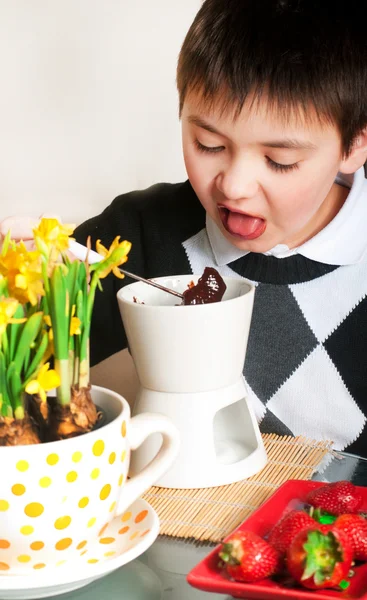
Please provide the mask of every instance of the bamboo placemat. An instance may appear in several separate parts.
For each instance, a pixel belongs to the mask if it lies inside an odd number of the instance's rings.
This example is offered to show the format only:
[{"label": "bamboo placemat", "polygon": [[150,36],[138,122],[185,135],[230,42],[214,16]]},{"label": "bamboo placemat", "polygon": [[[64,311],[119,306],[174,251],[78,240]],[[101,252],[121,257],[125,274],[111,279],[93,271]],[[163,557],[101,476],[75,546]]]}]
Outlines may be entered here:
[{"label": "bamboo placemat", "polygon": [[186,490],[152,487],[143,496],[156,511],[160,519],[162,535],[199,541],[219,542],[234,529],[257,508],[283,483],[289,479],[310,479],[325,456],[331,452],[332,441],[317,442],[303,437],[279,436],[272,434],[264,434],[263,439],[268,458],[266,466],[257,474],[241,482],[213,488]]}]

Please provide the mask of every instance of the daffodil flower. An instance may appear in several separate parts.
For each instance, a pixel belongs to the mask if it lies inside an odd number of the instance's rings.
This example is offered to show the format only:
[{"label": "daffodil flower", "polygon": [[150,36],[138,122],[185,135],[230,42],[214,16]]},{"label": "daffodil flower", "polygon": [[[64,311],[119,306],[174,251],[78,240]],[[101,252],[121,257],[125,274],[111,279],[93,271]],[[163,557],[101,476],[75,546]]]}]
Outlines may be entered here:
[{"label": "daffodil flower", "polygon": [[26,386],[25,391],[29,394],[33,395],[37,394],[44,403],[47,398],[46,392],[60,385],[60,378],[58,374],[55,370],[49,368],[50,363],[45,363],[41,368],[38,373],[36,379],[31,380]]},{"label": "daffodil flower", "polygon": [[40,251],[49,254],[54,249],[59,252],[65,252],[69,246],[69,238],[72,234],[75,228],[75,225],[67,224],[61,224],[56,218],[42,218],[37,228],[33,229],[36,244]]},{"label": "daffodil flower", "polygon": [[112,271],[115,276],[123,280],[124,276],[119,270],[118,267],[123,264],[128,260],[127,256],[131,248],[131,243],[125,240],[125,241],[120,242],[120,236],[117,236],[112,243],[109,249],[102,245],[100,239],[96,243],[96,251],[103,256],[104,260],[91,266],[91,270],[97,271],[99,278],[104,278]]},{"label": "daffodil flower", "polygon": [[19,244],[9,245],[6,254],[0,256],[0,274],[6,278],[10,295],[23,304],[29,302],[34,306],[38,303],[39,297],[44,295],[44,289],[42,277],[42,270],[40,253],[37,251],[28,251],[24,243],[19,241]]},{"label": "daffodil flower", "polygon": [[70,336],[75,335],[80,335],[81,333],[81,320],[77,317],[73,316],[71,320],[70,327]]},{"label": "daffodil flower", "polygon": [[2,298],[0,301],[0,336],[5,332],[6,328],[9,323],[22,323],[26,321],[26,318],[12,318],[16,311],[19,303],[16,299],[12,298]]}]

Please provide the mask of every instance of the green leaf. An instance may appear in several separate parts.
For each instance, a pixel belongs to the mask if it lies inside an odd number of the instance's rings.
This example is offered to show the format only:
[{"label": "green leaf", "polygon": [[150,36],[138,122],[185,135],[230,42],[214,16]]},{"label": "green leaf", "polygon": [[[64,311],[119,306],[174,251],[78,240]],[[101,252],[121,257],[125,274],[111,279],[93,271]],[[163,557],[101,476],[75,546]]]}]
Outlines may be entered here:
[{"label": "green leaf", "polygon": [[350,585],[350,584],[351,583],[346,580],[342,580],[341,582],[340,580],[339,587],[343,590],[347,589]]},{"label": "green leaf", "polygon": [[27,321],[24,325],[19,340],[14,357],[14,362],[16,366],[17,371],[20,373],[22,369],[26,354],[29,349],[31,345],[35,340],[42,326],[43,322],[43,316],[42,312],[37,312],[32,315]]},{"label": "green leaf", "polygon": [[54,340],[55,357],[59,360],[68,360],[69,333],[70,329],[70,312],[71,310],[69,292],[67,286],[67,281],[65,275],[65,268],[62,264],[55,267],[51,277],[50,288],[50,303],[49,307],[52,324]]},{"label": "green leaf", "polygon": [[[12,323],[8,325],[9,335],[9,360],[13,360],[17,349],[19,345],[19,339],[25,324],[26,323]],[[14,314],[14,319],[22,319],[24,316],[24,311],[22,305],[19,304]]]},{"label": "green leaf", "polygon": [[9,392],[10,402],[14,413],[18,406],[22,405],[21,397],[22,393],[22,385],[19,371],[18,370],[15,361],[14,361],[9,364],[6,374],[7,384]]},{"label": "green leaf", "polygon": [[5,256],[7,254],[9,246],[11,239],[11,230],[8,230],[8,231],[3,241],[2,246],[1,252],[1,256]]},{"label": "green leaf", "polygon": [[327,578],[331,577],[337,562],[342,562],[343,558],[338,542],[334,535],[330,532],[324,534],[319,531],[314,530],[309,532],[306,541],[303,546],[305,553],[305,568],[301,579],[305,580],[313,577],[315,584],[320,585]]},{"label": "green leaf", "polygon": [[42,360],[47,349],[48,345],[48,335],[46,331],[43,331],[41,339],[38,345],[37,350],[25,374],[25,377],[24,388],[30,380],[33,379],[42,364]]},{"label": "green leaf", "polygon": [[77,287],[79,276],[79,270],[82,263],[79,263],[79,261],[74,261],[69,263],[68,267],[67,282],[67,286],[69,291],[70,303],[72,307],[76,302],[76,297],[78,290],[78,285]]},{"label": "green leaf", "polygon": [[8,387],[6,373],[7,372],[5,359],[4,355],[2,351],[0,351],[0,391],[2,399],[0,414],[3,416],[12,416],[12,408],[10,402]]}]

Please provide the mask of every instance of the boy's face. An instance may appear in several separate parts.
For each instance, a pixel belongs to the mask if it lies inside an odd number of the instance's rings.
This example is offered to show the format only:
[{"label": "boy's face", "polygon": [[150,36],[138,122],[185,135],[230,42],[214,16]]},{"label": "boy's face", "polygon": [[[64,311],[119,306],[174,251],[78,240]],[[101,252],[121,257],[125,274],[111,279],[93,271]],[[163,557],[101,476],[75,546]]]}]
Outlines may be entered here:
[{"label": "boy's face", "polygon": [[221,112],[219,107],[207,111],[193,94],[189,94],[183,108],[182,115],[183,148],[186,167],[191,184],[204,208],[230,242],[239,249],[264,253],[278,244],[296,247],[312,237],[332,220],[340,209],[348,192],[333,182],[338,171],[351,172],[355,170],[342,156],[340,135],[335,126],[321,125],[315,118],[305,125],[301,118],[291,119],[286,123],[262,102],[251,108],[245,105],[238,117],[234,119],[231,111]]}]

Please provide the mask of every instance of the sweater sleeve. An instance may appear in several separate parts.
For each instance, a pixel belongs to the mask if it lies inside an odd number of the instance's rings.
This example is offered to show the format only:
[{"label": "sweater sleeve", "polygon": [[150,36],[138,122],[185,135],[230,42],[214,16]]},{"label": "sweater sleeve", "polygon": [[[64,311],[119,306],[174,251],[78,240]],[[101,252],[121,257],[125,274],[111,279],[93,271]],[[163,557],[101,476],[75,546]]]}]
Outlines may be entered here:
[{"label": "sweater sleeve", "polygon": [[[192,272],[182,242],[205,227],[205,212],[188,182],[173,184],[162,183],[154,185],[145,190],[133,192],[119,196],[99,215],[88,220],[77,228],[74,235],[78,242],[85,244],[90,235],[93,250],[98,239],[108,248],[116,236],[131,242],[132,246],[126,267],[128,271],[148,278]],[[111,274],[101,281],[103,292],[97,290],[92,318],[90,343],[91,351],[91,365],[94,365],[127,346],[127,341],[117,302],[116,294],[121,287],[133,282],[127,278],[121,280]]]},{"label": "sweater sleeve", "polygon": [[[144,245],[142,239],[142,217],[139,208],[139,199],[148,191],[128,193],[118,197],[99,215],[88,220],[79,226],[74,233],[75,240],[85,245],[90,236],[93,250],[97,241],[100,240],[104,246],[109,247],[116,236],[120,236],[122,240],[129,240],[132,244],[127,265],[127,269],[145,277],[145,266]],[[117,302],[116,294],[120,288],[132,282],[128,278],[118,279],[112,273],[105,278],[101,280],[103,291],[97,289],[92,317],[90,341],[90,357],[91,367],[127,346],[127,341]]]}]

